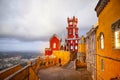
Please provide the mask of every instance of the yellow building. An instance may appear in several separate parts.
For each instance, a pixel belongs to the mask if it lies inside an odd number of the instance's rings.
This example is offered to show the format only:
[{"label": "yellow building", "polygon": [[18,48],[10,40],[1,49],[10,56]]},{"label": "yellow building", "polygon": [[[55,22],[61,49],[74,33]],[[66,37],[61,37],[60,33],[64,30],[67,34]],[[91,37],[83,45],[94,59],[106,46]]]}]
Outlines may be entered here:
[{"label": "yellow building", "polygon": [[70,53],[68,51],[60,50],[57,50],[53,51],[53,56],[57,59],[56,63],[62,65],[64,65],[68,63],[70,59]]},{"label": "yellow building", "polygon": [[86,50],[85,37],[82,35],[79,42],[78,47],[78,55],[77,55],[79,60],[82,62],[85,62],[86,56]]},{"label": "yellow building", "polygon": [[97,30],[97,45],[96,43],[97,48],[96,51],[97,49],[96,55],[97,53],[97,80],[120,80],[120,0],[99,0],[99,1],[95,9],[96,12],[98,17],[99,26]]}]

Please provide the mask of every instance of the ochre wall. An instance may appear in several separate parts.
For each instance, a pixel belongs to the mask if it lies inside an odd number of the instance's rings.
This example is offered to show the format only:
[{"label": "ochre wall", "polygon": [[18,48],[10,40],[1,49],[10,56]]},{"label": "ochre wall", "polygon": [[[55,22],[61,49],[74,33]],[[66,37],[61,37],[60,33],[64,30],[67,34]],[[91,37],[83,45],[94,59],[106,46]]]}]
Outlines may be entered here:
[{"label": "ochre wall", "polygon": [[79,43],[78,46],[78,52],[82,53],[86,53],[86,45],[84,44]]},{"label": "ochre wall", "polygon": [[60,50],[56,51],[53,51],[53,55],[54,55],[56,59],[57,57],[57,64],[58,62],[59,57],[61,60],[61,64],[64,65],[70,60],[70,53],[67,51]]},{"label": "ochre wall", "polygon": [[[100,78],[103,78],[103,80],[110,80],[110,79],[115,77],[119,75],[120,77],[120,61],[116,61],[113,59],[120,59],[120,49],[113,49],[112,46],[112,33],[111,28],[112,22],[113,24],[116,20],[120,19],[120,0],[110,0],[103,10],[98,17],[99,26],[97,30],[97,39],[100,33],[101,32],[105,33],[104,34],[104,49],[102,50],[100,49],[98,45],[99,45],[99,41],[97,40],[97,55],[98,53],[97,58],[97,80],[100,80]],[[101,59],[105,60],[104,61],[104,71],[101,70]],[[112,59],[105,58],[108,57]]]}]

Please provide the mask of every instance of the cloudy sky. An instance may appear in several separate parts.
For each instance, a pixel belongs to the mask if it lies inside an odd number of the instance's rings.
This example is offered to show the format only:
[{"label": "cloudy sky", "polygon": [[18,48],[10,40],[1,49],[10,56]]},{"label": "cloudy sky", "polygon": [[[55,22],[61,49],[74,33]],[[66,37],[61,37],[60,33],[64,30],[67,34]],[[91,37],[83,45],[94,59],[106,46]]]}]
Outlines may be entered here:
[{"label": "cloudy sky", "polygon": [[53,34],[57,34],[59,37],[64,36],[66,36],[67,18],[67,17],[71,17],[75,16],[78,18],[79,36],[84,35],[85,35],[87,31],[91,28],[91,26],[95,24],[97,20],[97,17],[95,12],[94,9],[98,1],[99,0],[0,0],[0,51],[41,51],[43,52],[45,47],[49,47],[49,39]]}]

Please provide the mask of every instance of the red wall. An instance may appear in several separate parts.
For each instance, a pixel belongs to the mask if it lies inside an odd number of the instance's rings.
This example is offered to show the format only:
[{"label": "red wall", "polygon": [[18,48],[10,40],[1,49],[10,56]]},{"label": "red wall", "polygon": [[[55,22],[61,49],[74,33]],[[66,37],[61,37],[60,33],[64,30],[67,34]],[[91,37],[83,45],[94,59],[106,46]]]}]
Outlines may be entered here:
[{"label": "red wall", "polygon": [[[56,35],[52,35],[54,36],[50,39],[50,47],[52,51],[55,50],[59,50],[60,48],[60,40]],[[55,49],[54,47],[54,42],[56,45]]]},{"label": "red wall", "polygon": [[51,49],[45,49],[45,56],[48,55],[52,55],[52,53]]},{"label": "red wall", "polygon": [[[79,42],[78,37],[79,39],[78,32],[78,27],[77,26],[78,20],[77,17],[76,19],[74,15],[73,18],[68,18],[68,27],[66,28],[67,30],[67,37],[66,41],[67,45],[67,50],[72,51],[78,52],[78,40]],[[72,45],[72,50],[71,48]],[[77,43],[76,41],[77,39]],[[72,42],[71,43],[71,41],[72,41]]]}]

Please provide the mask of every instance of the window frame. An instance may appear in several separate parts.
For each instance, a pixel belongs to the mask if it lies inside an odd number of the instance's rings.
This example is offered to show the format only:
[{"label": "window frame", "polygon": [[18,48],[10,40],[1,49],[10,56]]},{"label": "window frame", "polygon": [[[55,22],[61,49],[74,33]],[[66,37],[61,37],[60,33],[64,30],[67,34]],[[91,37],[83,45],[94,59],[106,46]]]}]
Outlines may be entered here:
[{"label": "window frame", "polygon": [[116,31],[120,31],[120,19],[116,20],[111,26],[112,32],[112,48],[114,49],[119,49],[120,51],[120,46],[117,48],[116,46],[115,37],[115,33]]}]

